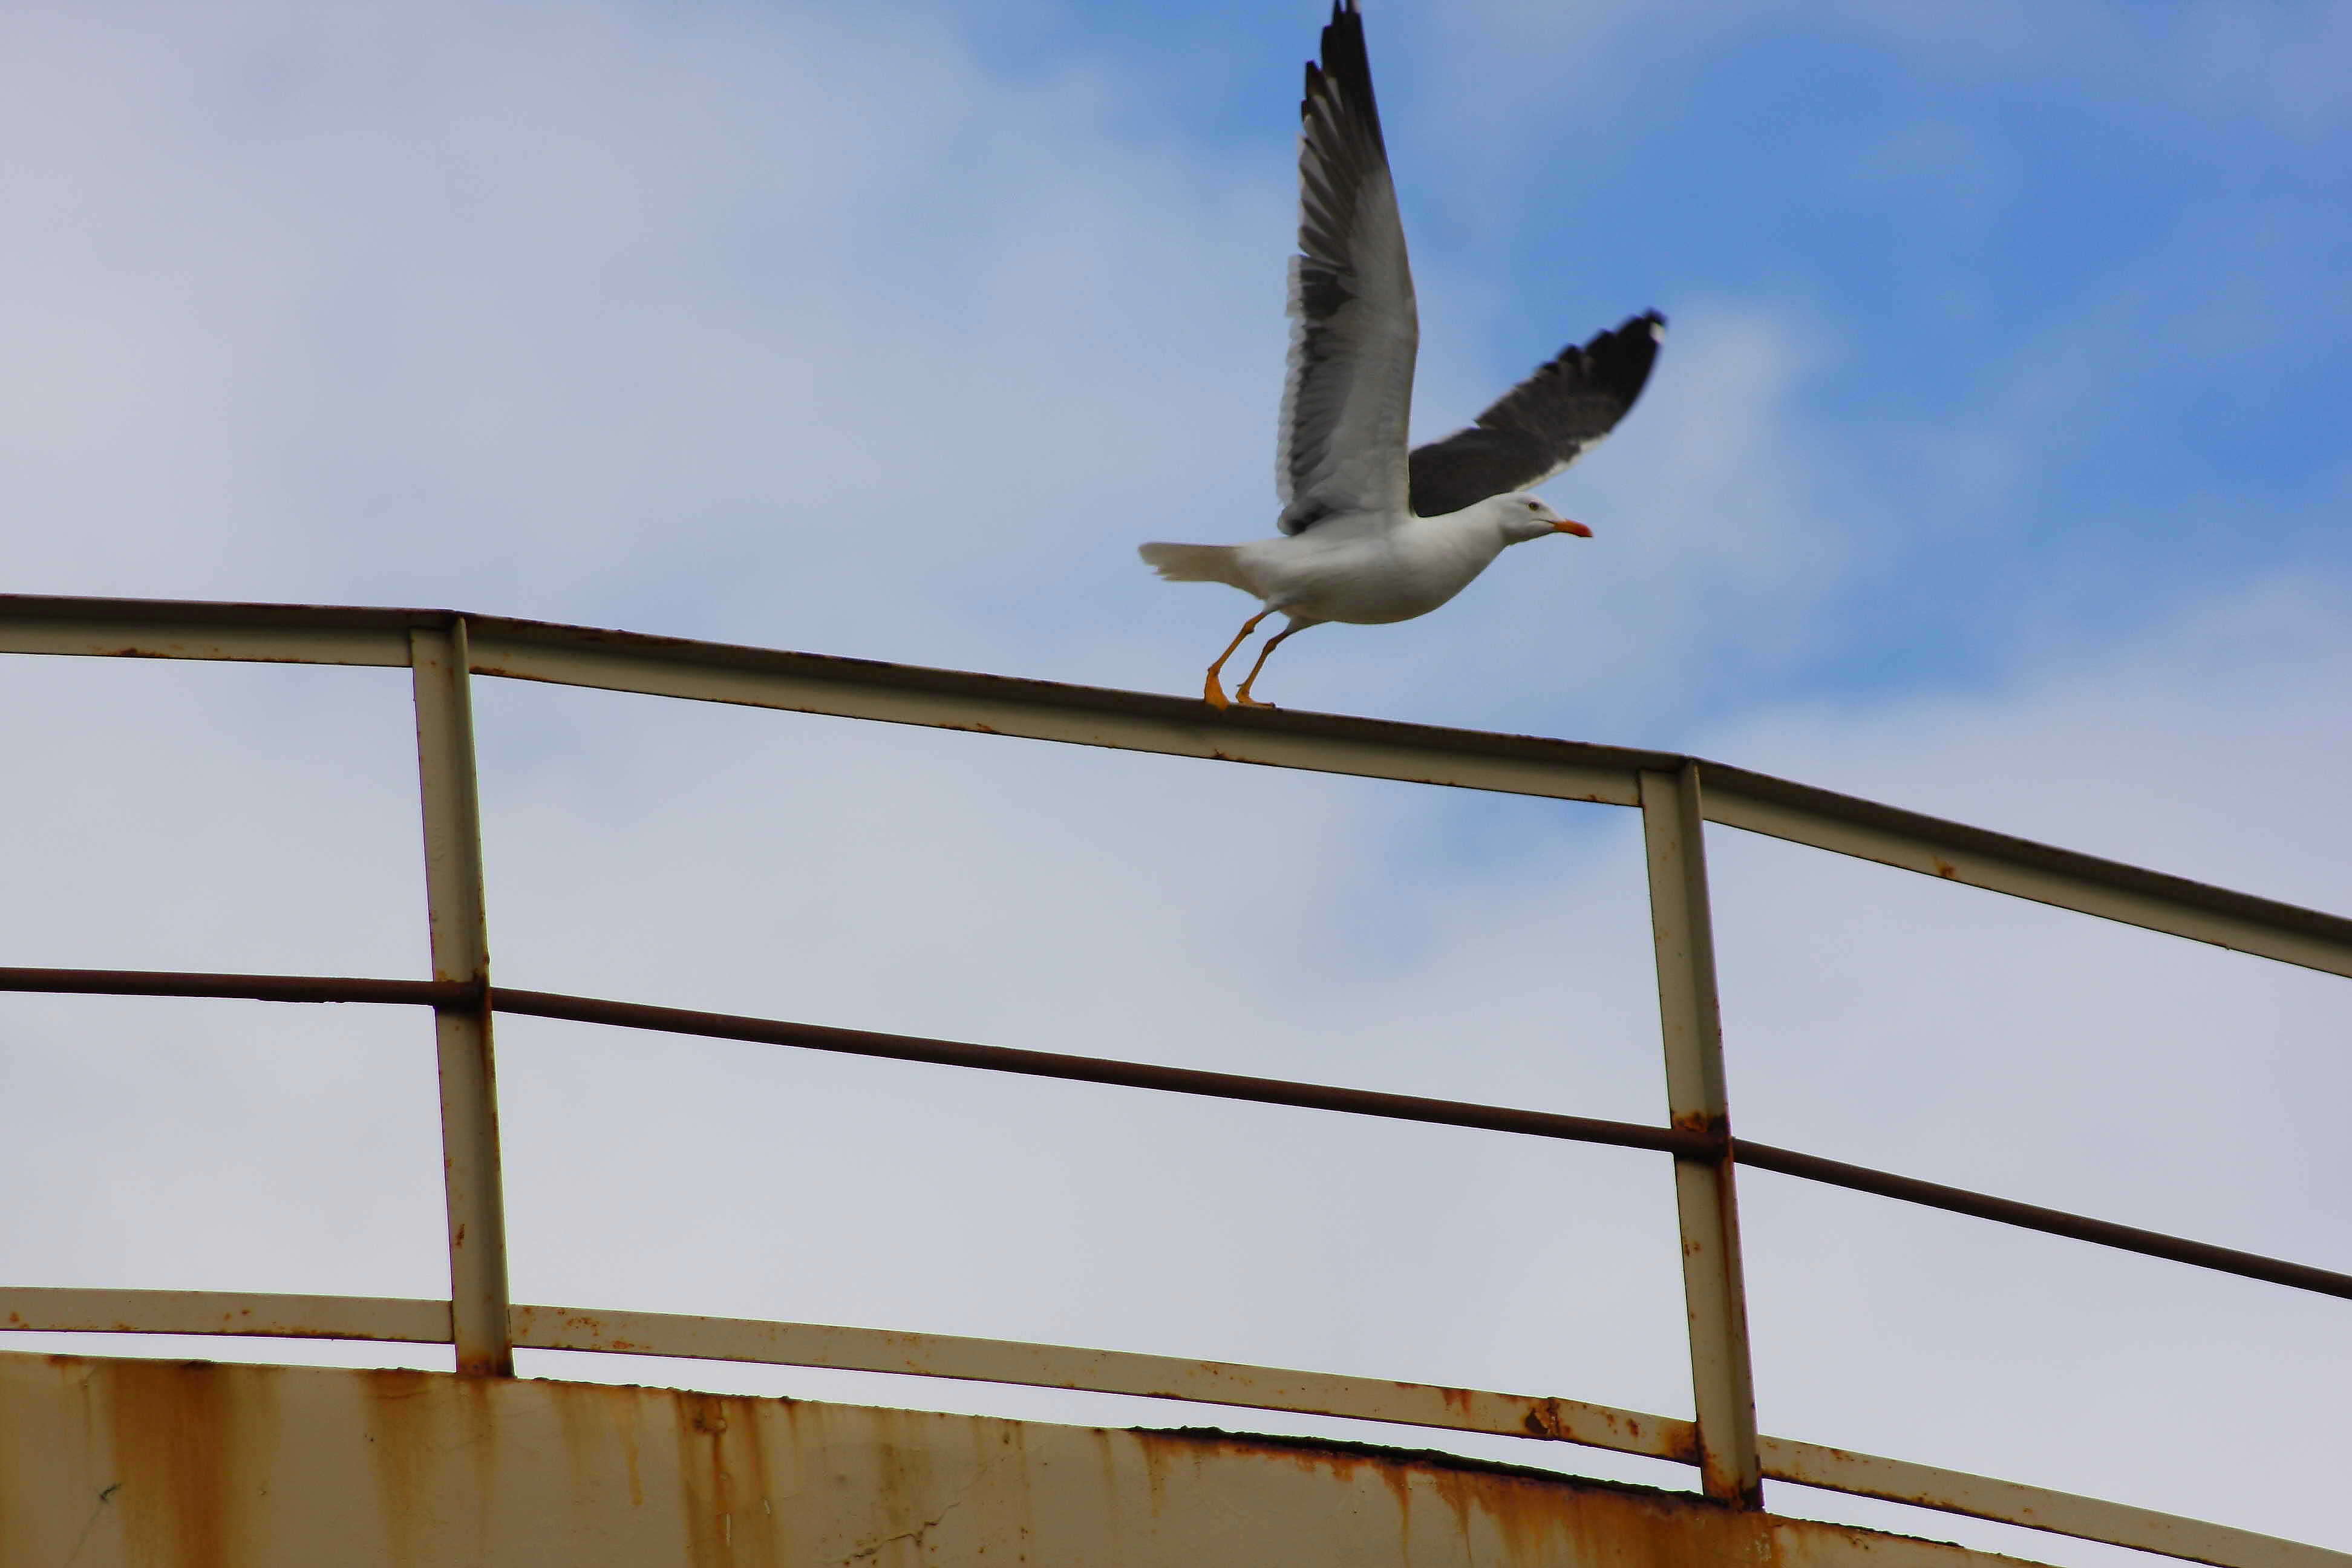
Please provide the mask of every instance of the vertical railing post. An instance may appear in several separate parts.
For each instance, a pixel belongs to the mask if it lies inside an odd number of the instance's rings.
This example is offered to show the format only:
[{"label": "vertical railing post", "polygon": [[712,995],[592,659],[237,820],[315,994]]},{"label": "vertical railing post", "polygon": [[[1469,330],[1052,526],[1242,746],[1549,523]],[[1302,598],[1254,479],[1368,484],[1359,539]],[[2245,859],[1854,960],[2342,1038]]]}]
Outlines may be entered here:
[{"label": "vertical railing post", "polygon": [[1675,1157],[1675,1172],[1702,1479],[1706,1495],[1745,1508],[1761,1508],[1762,1493],[1697,770],[1687,763],[1677,773],[1643,772],[1640,780],[1669,1108],[1675,1127],[1705,1134],[1715,1145],[1711,1154]]},{"label": "vertical railing post", "polygon": [[479,989],[472,1005],[436,1009],[436,1022],[456,1358],[461,1375],[512,1375],[507,1265],[490,1006],[488,950],[466,623],[454,616],[445,628],[412,628],[411,640],[432,965],[435,980],[464,982]]}]

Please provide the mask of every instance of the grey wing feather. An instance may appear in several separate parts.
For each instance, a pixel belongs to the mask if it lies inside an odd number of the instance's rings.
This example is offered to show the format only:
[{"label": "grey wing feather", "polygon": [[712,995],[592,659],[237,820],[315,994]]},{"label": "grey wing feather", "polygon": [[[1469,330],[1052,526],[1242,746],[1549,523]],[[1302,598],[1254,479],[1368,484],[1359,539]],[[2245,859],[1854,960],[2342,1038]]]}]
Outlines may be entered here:
[{"label": "grey wing feather", "polygon": [[1560,471],[1612,431],[1637,400],[1657,357],[1666,321],[1655,310],[1634,317],[1580,346],[1570,345],[1479,416],[1474,426],[1410,453],[1411,509],[1419,516],[1437,516],[1461,510],[1490,496],[1529,489]]},{"label": "grey wing feather", "polygon": [[1288,305],[1292,331],[1279,430],[1276,484],[1285,507],[1279,527],[1295,534],[1332,513],[1402,510],[1408,495],[1406,452],[1418,321],[1409,264],[1355,0],[1344,0],[1322,33],[1322,66],[1308,62],[1301,113],[1299,253],[1292,258]]}]

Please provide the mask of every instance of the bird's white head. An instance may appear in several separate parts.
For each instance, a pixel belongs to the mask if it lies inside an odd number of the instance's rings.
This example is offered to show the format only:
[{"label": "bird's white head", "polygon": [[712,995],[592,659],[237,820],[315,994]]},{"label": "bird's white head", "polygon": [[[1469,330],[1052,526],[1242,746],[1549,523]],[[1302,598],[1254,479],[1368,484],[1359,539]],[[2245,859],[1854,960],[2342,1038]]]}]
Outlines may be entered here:
[{"label": "bird's white head", "polygon": [[1508,543],[1523,542],[1559,532],[1589,539],[1592,531],[1583,524],[1561,517],[1540,500],[1526,493],[1510,493],[1492,498],[1484,504],[1497,516]]}]

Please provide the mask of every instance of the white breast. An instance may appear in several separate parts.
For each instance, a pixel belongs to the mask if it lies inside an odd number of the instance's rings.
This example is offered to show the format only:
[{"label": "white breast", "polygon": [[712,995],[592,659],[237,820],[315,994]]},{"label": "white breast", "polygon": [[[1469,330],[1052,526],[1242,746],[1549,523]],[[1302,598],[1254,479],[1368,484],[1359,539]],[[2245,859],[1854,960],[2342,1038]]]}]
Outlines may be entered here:
[{"label": "white breast", "polygon": [[1240,546],[1238,563],[1256,595],[1265,603],[1306,620],[1378,624],[1406,620],[1432,611],[1459,593],[1494,560],[1507,542],[1498,530],[1475,510],[1437,518],[1406,518],[1387,526],[1333,527],[1336,518],[1295,536]]}]

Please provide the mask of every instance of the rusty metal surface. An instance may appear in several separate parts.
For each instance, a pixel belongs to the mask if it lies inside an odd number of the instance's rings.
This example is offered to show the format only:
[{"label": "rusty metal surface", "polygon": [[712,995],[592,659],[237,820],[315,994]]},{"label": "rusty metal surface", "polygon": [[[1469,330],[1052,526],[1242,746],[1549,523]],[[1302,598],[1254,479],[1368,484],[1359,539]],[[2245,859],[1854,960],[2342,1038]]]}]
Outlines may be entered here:
[{"label": "rusty metal surface", "polygon": [[1002,1562],[1049,1568],[1991,1568],[2010,1561],[1894,1535],[1724,1509],[1695,1496],[1606,1486],[1431,1456],[1192,1432],[1123,1431],[532,1379],[459,1379],[449,1374],[0,1355],[0,1563],[96,1568],[407,1568],[425,1564],[587,1568],[891,1568]]},{"label": "rusty metal surface", "polygon": [[[501,987],[491,992],[494,1011],[862,1056],[1215,1097],[1671,1152],[1711,1153],[1719,1144],[1703,1131],[1093,1058],[1033,1051]],[[1784,1174],[2351,1300],[2352,1275],[2073,1214],[1740,1139],[1729,1144],[1736,1162]],[[0,990],[97,994],[247,998],[269,1001],[468,1006],[481,993],[464,983],[224,973],[0,967]]]},{"label": "rusty metal surface", "polygon": [[1750,1353],[1697,768],[1687,763],[1676,773],[1643,772],[1640,784],[1664,1059],[1670,1118],[1675,1128],[1701,1141],[1701,1149],[1676,1153],[1674,1172],[1699,1462],[1706,1494],[1742,1509],[1763,1508]]},{"label": "rusty metal surface", "polygon": [[[518,1304],[509,1308],[509,1342],[523,1348],[815,1367],[1102,1393],[1245,1408],[1329,1415],[1374,1422],[1565,1442],[1684,1463],[1696,1463],[1694,1427],[1686,1421],[1578,1401],[1129,1352],[854,1327]],[[446,1301],[218,1292],[0,1286],[0,1331],[184,1333],[449,1343],[451,1306]]]},{"label": "rusty metal surface", "polygon": [[434,1013],[455,1347],[458,1372],[469,1375],[510,1375],[514,1368],[509,1339],[509,1286],[490,986],[489,951],[471,706],[467,626],[457,618],[446,626],[412,628],[410,635],[430,952],[436,983],[460,987],[476,998],[474,1006],[437,1006]]},{"label": "rusty metal surface", "polygon": [[[742,1362],[995,1382],[1255,1408],[1314,1412],[1389,1423],[1560,1441],[1696,1464],[1696,1430],[1690,1422],[1570,1401],[1083,1349],[856,1328],[520,1305],[512,1308],[512,1342],[528,1348]],[[1772,1479],[1954,1512],[2234,1568],[2352,1568],[2352,1556],[2232,1528],[2032,1486],[1767,1436],[1758,1438],[1761,1474]],[[448,1304],[434,1301],[193,1292],[0,1288],[0,1329],[75,1331],[205,1332],[447,1342]],[[55,1359],[0,1354],[0,1384],[12,1365]],[[0,1428],[0,1488],[6,1482],[8,1433]]]},{"label": "rusty metal surface", "polygon": [[[1692,759],[1678,754],[1281,710],[1208,710],[1199,700],[490,616],[467,616],[476,673],[1127,749],[1633,806],[1640,771],[1676,772]],[[1709,820],[2314,969],[2352,976],[2352,920],[1974,827],[1723,764],[1704,762]],[[0,652],[403,665],[410,629],[448,626],[452,611],[0,595]]]}]

